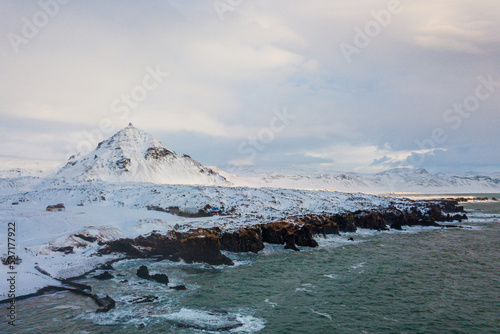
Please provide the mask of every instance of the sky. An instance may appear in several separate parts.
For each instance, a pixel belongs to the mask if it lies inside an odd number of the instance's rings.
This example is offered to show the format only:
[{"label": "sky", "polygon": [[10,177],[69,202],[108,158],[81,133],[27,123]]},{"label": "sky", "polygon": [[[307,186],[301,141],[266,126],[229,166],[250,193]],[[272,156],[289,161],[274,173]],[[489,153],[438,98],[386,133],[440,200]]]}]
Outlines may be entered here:
[{"label": "sky", "polygon": [[205,165],[224,167],[267,168],[309,168],[341,171],[376,172],[399,167],[425,168],[432,172],[498,172],[500,168],[500,2],[489,0],[403,0],[399,1],[291,0],[140,1],[54,0],[27,1],[3,0],[0,5],[0,157],[45,160],[65,160],[76,152],[87,153],[98,143],[132,122],[135,126],[150,133],[175,152],[188,154]]}]

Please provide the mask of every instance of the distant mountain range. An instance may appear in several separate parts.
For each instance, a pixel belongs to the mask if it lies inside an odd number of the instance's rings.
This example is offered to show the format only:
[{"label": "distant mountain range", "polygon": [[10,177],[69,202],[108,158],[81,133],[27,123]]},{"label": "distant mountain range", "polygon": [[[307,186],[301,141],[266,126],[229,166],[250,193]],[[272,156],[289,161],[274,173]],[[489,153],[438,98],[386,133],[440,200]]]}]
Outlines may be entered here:
[{"label": "distant mountain range", "polygon": [[443,173],[433,174],[422,168],[398,168],[378,173],[331,172],[308,170],[291,170],[275,172],[271,171],[253,171],[249,169],[239,169],[232,173],[217,170],[220,174],[233,183],[244,186],[302,189],[318,190],[319,189],[349,192],[384,193],[407,192],[433,193],[500,192],[500,177],[471,174],[459,175]]}]

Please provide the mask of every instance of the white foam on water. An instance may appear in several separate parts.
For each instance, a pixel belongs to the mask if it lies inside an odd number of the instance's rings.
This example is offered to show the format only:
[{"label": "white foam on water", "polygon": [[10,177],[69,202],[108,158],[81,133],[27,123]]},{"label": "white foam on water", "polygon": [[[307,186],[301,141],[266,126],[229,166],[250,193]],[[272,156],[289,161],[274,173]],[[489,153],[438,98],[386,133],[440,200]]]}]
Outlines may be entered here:
[{"label": "white foam on water", "polygon": [[[325,248],[340,247],[352,244],[357,244],[365,241],[361,239],[356,239],[356,233],[345,233],[340,236],[336,235],[329,235],[325,238],[318,235],[315,238],[320,248]],[[348,240],[351,236],[354,240]]]},{"label": "white foam on water", "polygon": [[264,329],[265,327],[266,321],[263,319],[257,318],[251,315],[246,315],[241,310],[239,314],[238,312],[236,315],[237,320],[243,324],[243,325],[230,331],[230,332],[237,333],[255,333],[260,331]]},{"label": "white foam on water", "polygon": [[230,332],[237,333],[253,333],[262,330],[265,326],[265,321],[247,314],[242,311],[235,313],[212,311],[198,310],[186,308],[182,308],[176,312],[156,316],[172,322],[183,327],[191,327],[196,329],[205,330],[209,332],[218,332],[217,328],[222,328],[235,326],[237,327],[229,329]]},{"label": "white foam on water", "polygon": [[365,263],[366,264],[365,262],[362,262],[351,266],[352,269],[356,269],[364,267]]},{"label": "white foam on water", "polygon": [[481,211],[467,211],[466,214],[469,219],[472,218],[499,218],[498,214],[490,213],[485,213]]},{"label": "white foam on water", "polygon": [[263,301],[268,304],[273,308],[276,308],[274,307],[278,306],[278,304],[274,302],[270,302],[268,298],[267,298]]},{"label": "white foam on water", "polygon": [[311,308],[309,308],[310,311],[315,314],[319,315],[328,319],[333,322],[331,315],[327,313],[324,313],[316,311]]},{"label": "white foam on water", "polygon": [[337,275],[333,274],[326,274],[322,276],[333,279],[337,279],[338,277]]}]

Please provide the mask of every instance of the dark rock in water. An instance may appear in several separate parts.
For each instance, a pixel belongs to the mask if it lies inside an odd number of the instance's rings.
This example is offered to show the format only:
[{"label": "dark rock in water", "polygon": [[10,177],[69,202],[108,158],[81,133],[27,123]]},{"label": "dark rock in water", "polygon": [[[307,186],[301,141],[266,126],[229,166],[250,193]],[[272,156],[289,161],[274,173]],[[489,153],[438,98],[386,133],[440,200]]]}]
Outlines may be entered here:
[{"label": "dark rock in water", "polygon": [[262,232],[262,241],[274,244],[285,244],[285,249],[292,249],[297,251],[299,250],[296,245],[311,247],[317,247],[318,245],[313,236],[313,232],[314,228],[311,224],[298,221],[294,224],[284,221],[279,221],[277,222],[260,225]]},{"label": "dark rock in water", "polygon": [[151,275],[149,274],[149,270],[146,265],[142,265],[137,271],[137,276],[141,278],[155,281],[159,283],[167,285],[169,282],[168,276],[165,274],[155,274]]},{"label": "dark rock in water", "polygon": [[443,211],[450,213],[460,212],[464,212],[464,207],[458,205],[458,201],[456,200],[441,200],[440,203],[440,207],[441,207]]},{"label": "dark rock in water", "polygon": [[175,286],[168,287],[171,289],[176,290],[187,290],[186,286],[184,285],[177,285]]},{"label": "dark rock in water", "polygon": [[184,259],[186,263],[203,262],[214,265],[234,265],[233,261],[221,253],[220,239],[216,235],[200,231],[200,234],[195,236],[188,236],[181,239],[178,253],[173,256]]},{"label": "dark rock in water", "polygon": [[166,286],[169,282],[168,276],[164,274],[153,274],[155,275],[150,275],[149,278],[150,279],[162,284],[166,284]]},{"label": "dark rock in water", "polygon": [[325,215],[318,215],[311,214],[298,217],[298,221],[310,225],[312,229],[312,234],[321,234],[326,237],[327,234],[335,234],[340,235],[339,225],[333,220],[331,216]]},{"label": "dark rock in water", "polygon": [[350,241],[354,241],[354,239],[355,238],[351,237],[347,240]]},{"label": "dark rock in water", "polygon": [[383,215],[377,211],[371,210],[373,211],[363,211],[354,214],[354,222],[356,227],[377,230],[386,230],[388,229]]},{"label": "dark rock in water", "polygon": [[101,280],[106,280],[114,278],[114,276],[107,271],[104,272],[98,275],[94,276],[94,278]]},{"label": "dark rock in water", "polygon": [[390,227],[391,229],[402,230],[403,230],[401,224],[402,223],[396,222],[395,222],[391,224]]},{"label": "dark rock in water", "polygon": [[286,230],[290,227],[291,223],[281,222],[276,222],[272,223],[265,224],[260,226],[262,230],[262,236],[263,242],[274,244],[284,244],[285,242],[284,238],[284,234],[286,234]]},{"label": "dark rock in water", "polygon": [[147,267],[148,266],[142,265],[137,271],[136,275],[141,278],[145,279],[149,279],[149,271]]},{"label": "dark rock in water", "polygon": [[294,243],[299,246],[313,247],[317,247],[319,246],[315,239],[313,237],[312,230],[313,232],[312,226],[309,224],[305,224],[297,231],[293,234],[295,238]]},{"label": "dark rock in water", "polygon": [[345,213],[347,214],[337,215],[333,217],[332,217],[338,225],[341,232],[356,232],[357,230],[356,224],[354,222],[354,216],[349,213]]},{"label": "dark rock in water", "polygon": [[250,252],[257,253],[261,250],[265,248],[262,239],[262,230],[258,227],[249,227],[247,228],[243,228],[236,231],[228,232],[221,233],[220,237],[221,249],[233,252]]},{"label": "dark rock in water", "polygon": [[115,270],[115,268],[111,265],[113,264],[108,263],[106,264],[104,264],[98,267],[98,269],[105,270]]},{"label": "dark rock in water", "polygon": [[101,305],[96,311],[96,313],[108,312],[110,310],[115,307],[115,301],[108,295],[106,295],[103,299],[96,297],[96,302]]},{"label": "dark rock in water", "polygon": [[296,245],[295,244],[293,238],[285,238],[287,239],[285,243],[285,249],[288,249],[296,251],[300,251]]},{"label": "dark rock in water", "polygon": [[141,303],[150,303],[159,298],[156,296],[150,295],[146,295],[148,296],[143,296],[129,300],[127,301],[130,303],[138,304]]}]

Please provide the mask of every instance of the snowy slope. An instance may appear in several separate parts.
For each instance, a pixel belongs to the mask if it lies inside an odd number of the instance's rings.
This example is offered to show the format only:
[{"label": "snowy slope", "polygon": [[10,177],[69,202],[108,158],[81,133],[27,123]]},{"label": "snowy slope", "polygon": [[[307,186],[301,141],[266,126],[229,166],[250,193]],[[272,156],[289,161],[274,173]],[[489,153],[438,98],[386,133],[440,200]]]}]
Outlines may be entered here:
[{"label": "snowy slope", "polygon": [[147,182],[163,184],[191,184],[214,185],[230,185],[224,177],[195,161],[186,155],[179,155],[166,147],[151,135],[137,128],[131,124],[103,142],[99,143],[96,149],[85,156],[79,158],[71,157],[67,164],[56,173],[55,177],[81,181],[133,182]]}]

